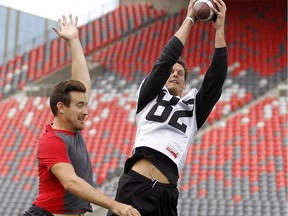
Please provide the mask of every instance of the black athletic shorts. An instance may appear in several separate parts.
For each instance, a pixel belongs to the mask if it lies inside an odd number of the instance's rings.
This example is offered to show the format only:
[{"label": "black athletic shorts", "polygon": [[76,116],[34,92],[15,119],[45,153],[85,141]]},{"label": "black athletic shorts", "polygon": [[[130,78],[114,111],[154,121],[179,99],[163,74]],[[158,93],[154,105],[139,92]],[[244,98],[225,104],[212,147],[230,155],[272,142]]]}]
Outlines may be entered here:
[{"label": "black athletic shorts", "polygon": [[35,205],[34,205],[30,207],[28,211],[24,211],[26,212],[22,215],[25,216],[55,216],[44,209],[39,207]]},{"label": "black athletic shorts", "polygon": [[[115,196],[115,200],[132,206],[138,210],[142,216],[177,216],[177,207],[179,192],[175,184],[166,184],[155,182],[153,182],[148,178],[132,170],[131,170],[126,173],[122,174],[119,180],[116,197]],[[107,216],[112,216],[116,215],[109,211],[108,210]]]}]

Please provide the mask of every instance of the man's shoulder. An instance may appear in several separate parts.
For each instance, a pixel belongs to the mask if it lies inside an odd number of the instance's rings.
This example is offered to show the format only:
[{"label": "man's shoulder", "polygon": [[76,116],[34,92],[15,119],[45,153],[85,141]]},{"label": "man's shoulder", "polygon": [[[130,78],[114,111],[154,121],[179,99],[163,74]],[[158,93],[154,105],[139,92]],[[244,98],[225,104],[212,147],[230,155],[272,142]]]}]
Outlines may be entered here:
[{"label": "man's shoulder", "polygon": [[58,142],[56,143],[63,142],[63,140],[55,133],[54,133],[53,129],[51,130],[47,129],[47,128],[46,126],[46,130],[40,138],[39,140],[39,144],[42,145],[48,143],[53,143]]}]

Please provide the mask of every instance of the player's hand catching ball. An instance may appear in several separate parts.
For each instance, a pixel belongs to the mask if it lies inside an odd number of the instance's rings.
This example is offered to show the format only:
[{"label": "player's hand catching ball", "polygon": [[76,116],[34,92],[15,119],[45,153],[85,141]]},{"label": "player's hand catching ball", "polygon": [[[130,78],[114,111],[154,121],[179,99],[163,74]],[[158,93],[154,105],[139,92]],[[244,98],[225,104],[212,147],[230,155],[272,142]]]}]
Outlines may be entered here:
[{"label": "player's hand catching ball", "polygon": [[213,11],[217,16],[217,18],[214,23],[214,28],[217,30],[222,28],[224,29],[226,13],[226,9],[227,10],[225,2],[222,0],[213,0],[214,2],[217,6],[218,10],[214,9],[216,8],[211,8]]},{"label": "player's hand catching ball", "polygon": [[195,23],[197,20],[197,19],[194,13],[193,6],[194,8],[195,2],[198,0],[190,0],[187,11],[187,17],[189,17],[193,19]]}]

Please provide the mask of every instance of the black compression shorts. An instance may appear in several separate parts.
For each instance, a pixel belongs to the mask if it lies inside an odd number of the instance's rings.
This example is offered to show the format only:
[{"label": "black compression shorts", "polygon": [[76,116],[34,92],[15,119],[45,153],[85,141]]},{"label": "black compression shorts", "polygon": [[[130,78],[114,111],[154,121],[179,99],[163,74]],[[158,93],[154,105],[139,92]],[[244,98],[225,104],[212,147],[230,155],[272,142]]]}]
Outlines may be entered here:
[{"label": "black compression shorts", "polygon": [[[119,180],[116,197],[115,200],[132,206],[140,212],[141,216],[177,216],[177,207],[179,192],[177,188],[174,184],[165,184],[157,182],[152,182],[152,180],[131,170],[126,173],[122,174]],[[112,216],[116,215],[109,211],[108,210],[107,216]]]}]

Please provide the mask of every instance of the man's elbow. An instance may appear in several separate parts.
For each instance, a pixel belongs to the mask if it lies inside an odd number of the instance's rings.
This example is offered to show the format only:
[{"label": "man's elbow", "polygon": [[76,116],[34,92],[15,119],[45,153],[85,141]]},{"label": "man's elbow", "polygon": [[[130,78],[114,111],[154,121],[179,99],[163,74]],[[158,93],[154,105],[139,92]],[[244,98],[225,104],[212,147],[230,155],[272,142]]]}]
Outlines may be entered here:
[{"label": "man's elbow", "polygon": [[75,177],[76,178],[72,178],[65,180],[67,181],[62,182],[62,185],[65,190],[70,192],[78,186],[76,186],[77,184],[77,178]]}]

